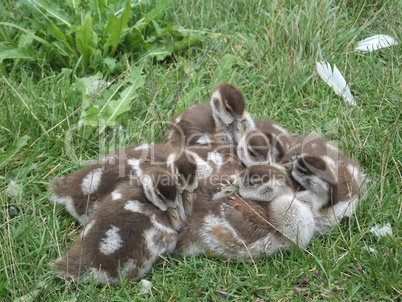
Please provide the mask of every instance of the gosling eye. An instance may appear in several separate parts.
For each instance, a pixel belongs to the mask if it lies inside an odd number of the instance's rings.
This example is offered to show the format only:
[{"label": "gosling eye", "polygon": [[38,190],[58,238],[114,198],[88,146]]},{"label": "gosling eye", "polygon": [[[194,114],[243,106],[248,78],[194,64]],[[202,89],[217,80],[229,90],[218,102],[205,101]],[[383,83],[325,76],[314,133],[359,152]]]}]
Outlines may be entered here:
[{"label": "gosling eye", "polygon": [[307,171],[299,166],[296,166],[295,168],[298,173],[301,174],[307,174]]},{"label": "gosling eye", "polygon": [[230,187],[226,187],[228,188],[225,188],[225,193],[227,193],[231,194],[233,191]]},{"label": "gosling eye", "polygon": [[257,157],[257,155],[254,150],[255,149],[248,148],[248,152],[251,156],[256,157]]},{"label": "gosling eye", "polygon": [[158,198],[159,199],[163,201],[164,201],[164,196],[157,191],[155,191],[155,193]]},{"label": "gosling eye", "polygon": [[226,103],[225,107],[227,111],[227,112],[232,113],[233,113],[233,109],[228,105]]},{"label": "gosling eye", "polygon": [[220,107],[220,103],[218,99],[217,98],[213,98],[213,103],[217,110],[219,111],[222,109]]}]

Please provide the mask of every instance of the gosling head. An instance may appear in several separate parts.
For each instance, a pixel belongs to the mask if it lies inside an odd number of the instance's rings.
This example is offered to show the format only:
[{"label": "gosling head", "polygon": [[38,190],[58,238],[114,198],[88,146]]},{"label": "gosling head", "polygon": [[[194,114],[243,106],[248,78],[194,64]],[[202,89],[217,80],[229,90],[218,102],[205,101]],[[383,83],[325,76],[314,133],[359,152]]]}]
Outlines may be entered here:
[{"label": "gosling head", "polygon": [[144,192],[148,200],[151,202],[161,210],[165,211],[169,208],[175,208],[181,205],[181,196],[175,180],[172,174],[165,169],[161,167],[154,166],[144,170],[140,180],[144,189]]},{"label": "gosling head", "polygon": [[214,117],[220,121],[227,126],[228,126],[237,120],[240,120],[244,112],[245,108],[245,101],[243,96],[240,90],[231,84],[221,84],[216,88],[211,97],[210,103]]},{"label": "gosling head", "polygon": [[220,191],[214,194],[212,198],[212,200],[216,200],[229,196],[234,196],[239,194],[239,187],[236,185],[232,184],[227,186]]},{"label": "gosling head", "polygon": [[280,165],[256,165],[247,168],[238,175],[233,183],[239,187],[239,195],[243,198],[258,201],[269,202],[282,195],[287,194],[293,194],[292,184],[285,171]]},{"label": "gosling head", "polygon": [[295,160],[290,164],[291,168],[291,175],[295,181],[299,183],[306,191],[305,195],[310,194],[306,199],[311,200],[315,208],[320,208],[337,202],[337,188],[338,178],[332,165],[326,161],[324,157],[318,156],[301,156]]},{"label": "gosling head", "polygon": [[167,159],[167,165],[170,169],[172,174],[176,179],[178,187],[181,193],[185,191],[193,192],[198,186],[197,169],[197,163],[198,155],[193,152],[184,149],[170,153]]},{"label": "gosling head", "polygon": [[167,165],[170,169],[176,180],[182,199],[184,210],[185,216],[188,217],[192,212],[194,199],[192,194],[195,189],[198,188],[199,182],[199,175],[203,173],[203,168],[202,164],[204,163],[197,154],[188,150],[180,150],[171,153],[168,157],[167,161]]},{"label": "gosling head", "polygon": [[270,143],[266,136],[260,131],[256,129],[251,129],[244,132],[241,138],[237,147],[237,155],[241,162],[247,167],[255,165],[264,164],[270,164],[272,161],[270,151]]},{"label": "gosling head", "polygon": [[176,231],[180,231],[182,230],[185,218],[181,210],[180,211],[180,206],[179,206],[175,208],[169,207],[167,210],[167,212],[168,218],[172,226]]}]

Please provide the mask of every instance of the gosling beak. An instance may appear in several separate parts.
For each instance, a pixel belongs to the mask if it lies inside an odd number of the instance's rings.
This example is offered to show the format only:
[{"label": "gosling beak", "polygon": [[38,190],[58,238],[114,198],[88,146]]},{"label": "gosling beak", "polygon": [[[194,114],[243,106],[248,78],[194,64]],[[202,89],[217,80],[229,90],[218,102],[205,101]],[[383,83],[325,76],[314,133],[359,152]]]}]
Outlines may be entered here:
[{"label": "gosling beak", "polygon": [[184,190],[182,193],[183,206],[184,210],[185,213],[187,217],[191,215],[193,207],[194,199],[193,193],[188,192],[190,191]]},{"label": "gosling beak", "polygon": [[182,230],[183,226],[183,220],[180,213],[180,208],[178,207],[175,208],[169,207],[167,210],[168,217],[171,224],[173,228],[177,231],[178,231]]},{"label": "gosling beak", "polygon": [[223,197],[232,196],[237,193],[239,188],[238,187],[237,185],[233,185],[233,184],[226,187],[220,191],[214,194],[212,198],[212,200],[217,200],[223,198]]},{"label": "gosling beak", "polygon": [[287,172],[291,172],[293,169],[293,164],[292,162],[288,162],[288,163],[283,164],[283,166],[286,170]]}]

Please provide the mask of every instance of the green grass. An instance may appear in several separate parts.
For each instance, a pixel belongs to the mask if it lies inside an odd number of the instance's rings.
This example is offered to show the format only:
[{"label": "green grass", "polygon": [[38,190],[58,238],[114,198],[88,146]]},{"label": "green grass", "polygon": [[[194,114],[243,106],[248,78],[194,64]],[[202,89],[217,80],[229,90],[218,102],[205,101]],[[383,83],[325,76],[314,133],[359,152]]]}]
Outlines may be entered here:
[{"label": "green grass", "polygon": [[[175,50],[170,57],[160,60],[151,57],[138,61],[138,55],[118,48],[116,57],[121,70],[140,67],[145,84],[137,89],[128,110],[112,120],[123,127],[123,132],[114,132],[111,126],[102,134],[90,125],[79,126],[80,115],[93,103],[105,104],[103,97],[111,92],[106,89],[92,96],[85,96],[77,84],[79,78],[94,76],[94,72],[76,74],[76,64],[63,69],[51,65],[55,53],[46,52],[41,43],[26,40],[15,28],[0,25],[0,52],[8,45],[24,45],[37,50],[40,57],[27,60],[21,58],[0,60],[0,205],[1,209],[0,300],[33,301],[146,301],[217,300],[288,301],[394,301],[401,297],[402,254],[400,242],[402,153],[401,145],[402,69],[402,44],[366,54],[355,53],[353,49],[358,41],[374,34],[389,34],[401,42],[402,22],[402,6],[398,0],[382,1],[346,0],[338,1],[288,0],[260,1],[252,6],[246,1],[173,1],[157,21],[162,26],[179,25],[190,30],[208,32],[196,45],[189,39],[186,46]],[[69,283],[56,277],[46,264],[67,251],[80,231],[79,225],[60,207],[50,203],[47,187],[52,178],[70,173],[101,154],[115,148],[160,140],[169,120],[181,110],[195,103],[207,101],[211,90],[220,82],[232,82],[242,90],[247,100],[247,108],[255,118],[267,118],[276,121],[293,132],[304,133],[315,131],[325,134],[350,156],[356,158],[369,178],[367,196],[359,205],[354,219],[345,221],[327,236],[313,240],[308,249],[310,253],[301,250],[281,253],[272,258],[260,259],[255,264],[206,258],[189,258],[179,261],[169,257],[154,267],[146,277],[154,286],[149,294],[138,296],[140,288],[137,282],[126,282],[120,286],[103,286]],[[325,60],[337,65],[347,80],[360,108],[351,108],[320,79],[314,69],[314,61]],[[33,31],[42,24],[32,24],[33,16],[24,14],[24,6],[17,1],[0,2],[0,17],[2,21],[12,23]],[[99,70],[104,80],[123,83],[122,89],[128,87],[127,73],[115,74],[105,67]],[[378,238],[368,231],[373,225],[391,223],[393,237]],[[7,193],[11,181],[16,182],[20,189],[14,197]],[[377,253],[368,252],[367,247],[375,248]]]}]

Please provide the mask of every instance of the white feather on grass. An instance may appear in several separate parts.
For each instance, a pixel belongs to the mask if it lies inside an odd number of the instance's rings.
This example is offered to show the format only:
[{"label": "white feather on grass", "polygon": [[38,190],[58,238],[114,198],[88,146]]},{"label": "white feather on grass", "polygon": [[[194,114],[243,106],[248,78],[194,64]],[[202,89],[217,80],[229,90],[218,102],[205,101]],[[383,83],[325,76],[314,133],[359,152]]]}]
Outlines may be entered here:
[{"label": "white feather on grass", "polygon": [[11,197],[15,197],[22,194],[22,190],[23,192],[21,185],[20,185],[16,182],[13,180],[11,180],[8,185],[6,190],[6,194]]},{"label": "white feather on grass", "polygon": [[384,237],[388,235],[393,236],[392,228],[390,223],[386,223],[385,225],[381,227],[382,226],[376,225],[370,229],[370,233],[371,232],[379,238]]},{"label": "white feather on grass", "polygon": [[328,62],[323,61],[321,62],[316,62],[316,68],[318,73],[323,80],[331,87],[332,87],[336,94],[341,96],[349,103],[354,106],[356,106],[353,96],[347,83],[345,79],[334,63],[333,69]]},{"label": "white feather on grass", "polygon": [[149,281],[145,279],[143,279],[139,282],[140,286],[140,290],[139,295],[143,295],[148,294],[151,290],[153,286],[153,284]]},{"label": "white feather on grass", "polygon": [[363,40],[359,41],[357,46],[354,51],[369,52],[379,49],[389,47],[393,45],[397,45],[398,44],[393,37],[392,37],[388,35],[374,35]]}]

